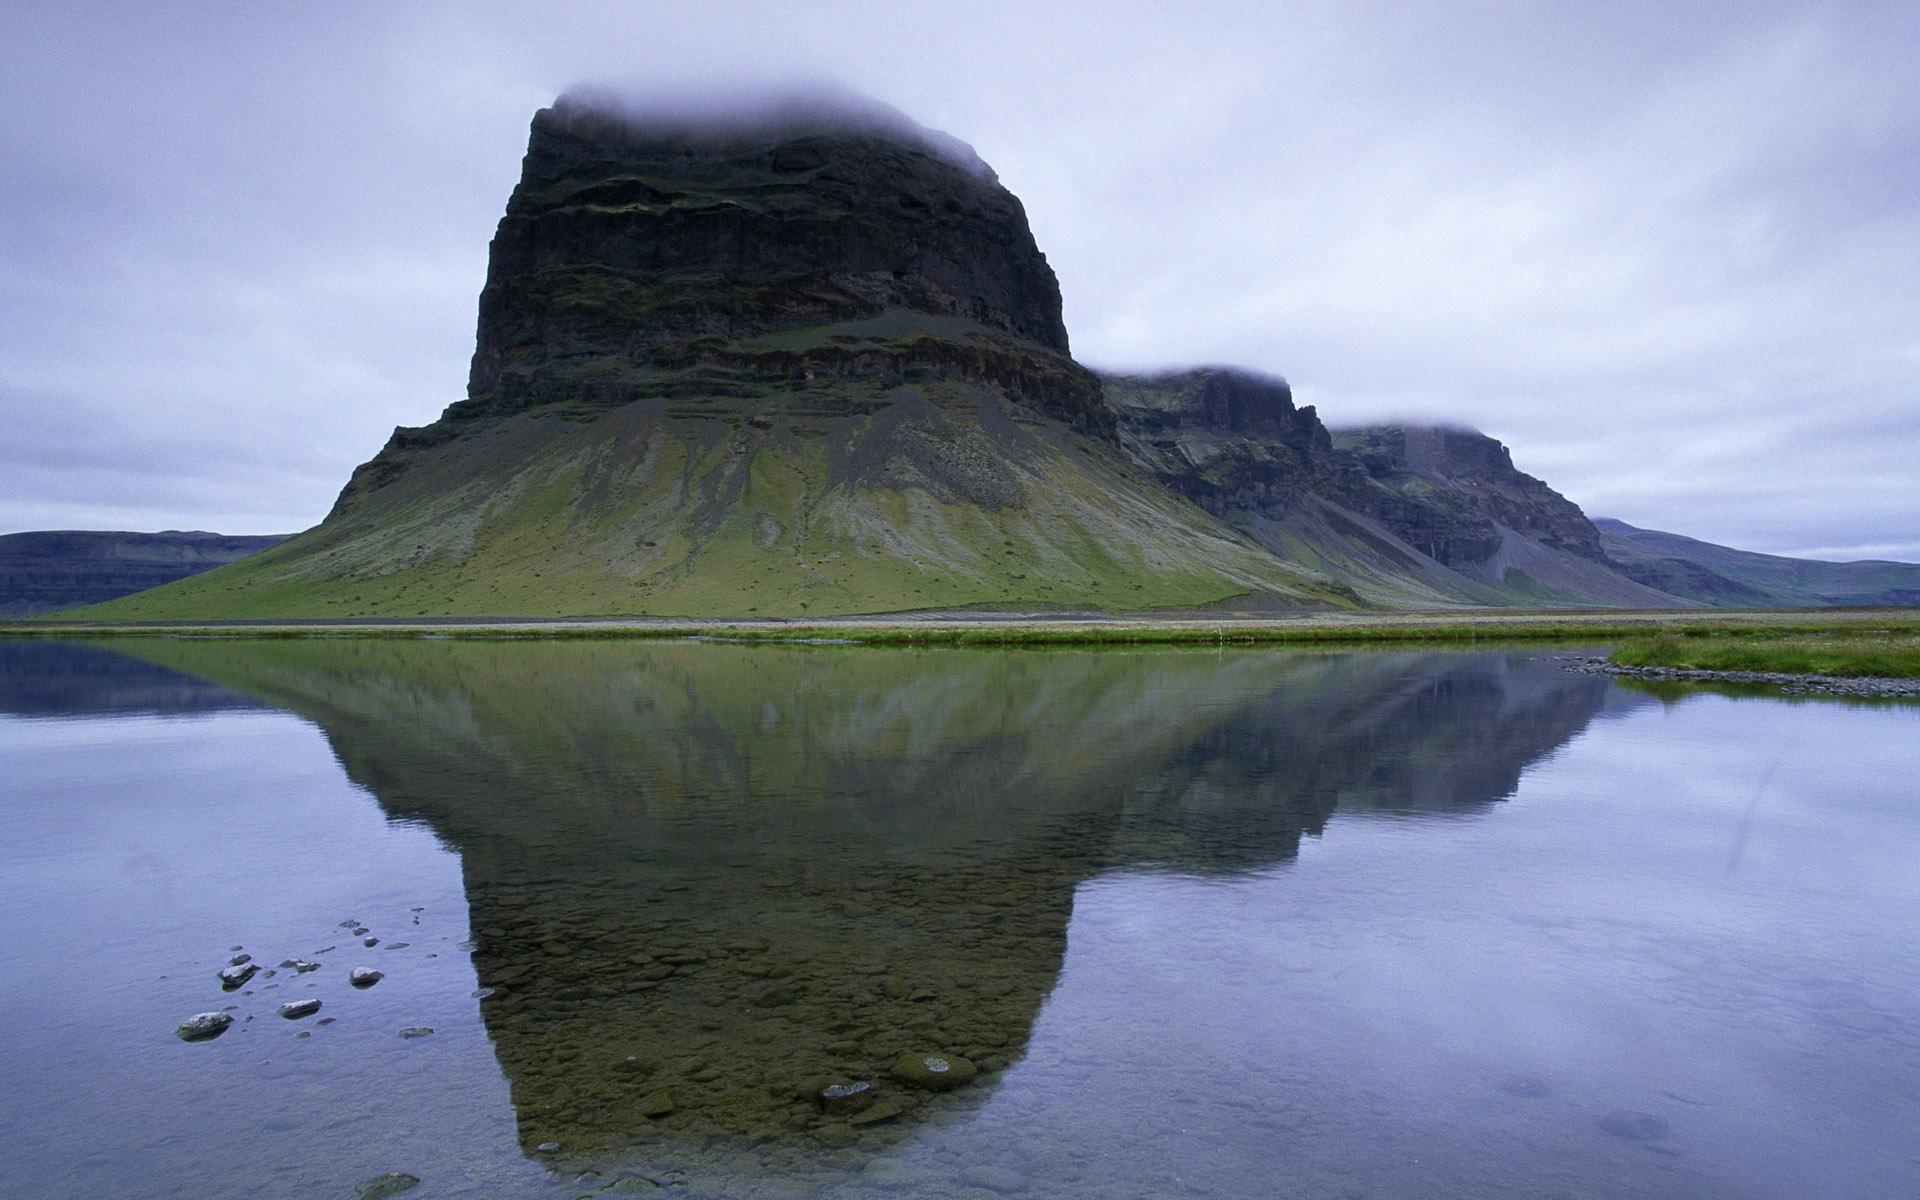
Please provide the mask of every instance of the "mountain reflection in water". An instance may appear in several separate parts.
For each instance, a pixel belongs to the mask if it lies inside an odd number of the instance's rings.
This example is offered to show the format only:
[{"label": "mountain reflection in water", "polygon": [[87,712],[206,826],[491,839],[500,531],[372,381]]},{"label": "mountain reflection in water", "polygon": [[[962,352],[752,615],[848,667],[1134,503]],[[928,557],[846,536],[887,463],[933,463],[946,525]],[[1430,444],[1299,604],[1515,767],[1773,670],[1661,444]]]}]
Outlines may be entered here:
[{"label": "mountain reflection in water", "polygon": [[[120,649],[310,718],[390,817],[426,824],[460,854],[486,1027],[509,1082],[524,1149],[558,1142],[570,1158],[726,1148],[798,1167],[837,1147],[881,1148],[926,1121],[949,1119],[980,1103],[1023,1050],[1060,972],[1076,887],[1092,876],[1124,867],[1216,877],[1286,862],[1337,808],[1392,814],[1473,812],[1511,795],[1524,768],[1569,740],[1608,706],[1653,703],[1534,655],[1419,653],[965,652],[665,643],[381,641],[143,641]],[[965,1057],[981,1070],[973,1084],[939,1095],[888,1078],[888,1067],[904,1055]],[[831,1082],[870,1082],[870,1108],[823,1112],[813,1093]]]}]

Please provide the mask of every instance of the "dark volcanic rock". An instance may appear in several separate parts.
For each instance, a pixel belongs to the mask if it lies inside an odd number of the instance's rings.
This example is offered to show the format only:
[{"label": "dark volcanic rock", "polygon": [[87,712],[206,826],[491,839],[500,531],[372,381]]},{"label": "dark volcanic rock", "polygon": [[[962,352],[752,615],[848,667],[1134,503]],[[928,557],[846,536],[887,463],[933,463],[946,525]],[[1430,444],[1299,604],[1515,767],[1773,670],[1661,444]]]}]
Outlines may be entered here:
[{"label": "dark volcanic rock", "polygon": [[1392,528],[1403,539],[1447,566],[1470,571],[1494,558],[1502,548],[1503,529],[1519,532],[1546,546],[1605,564],[1599,531],[1577,506],[1536,478],[1515,469],[1505,445],[1475,430],[1395,425],[1343,430],[1334,436],[1335,447],[1353,456],[1376,487],[1360,507]]},{"label": "dark volcanic rock", "polygon": [[1156,375],[1105,376],[1103,394],[1116,415],[1118,438],[1134,459],[1184,496],[1248,533],[1279,558],[1305,560],[1394,604],[1436,601],[1667,604],[1673,600],[1627,578],[1602,549],[1599,532],[1576,505],[1514,466],[1504,445],[1475,431],[1435,427],[1385,426],[1330,433],[1311,406],[1297,407],[1285,380],[1231,368],[1204,368]]},{"label": "dark volcanic rock", "polygon": [[1306,493],[1330,494],[1345,490],[1335,478],[1346,464],[1335,454],[1331,438],[1312,406],[1296,409],[1286,380],[1232,368],[1203,368],[1147,376],[1108,376],[1103,380],[1106,399],[1116,413],[1120,439],[1133,456],[1186,496],[1218,516],[1247,508],[1281,516]]},{"label": "dark volcanic rock", "polygon": [[750,408],[780,381],[808,394],[802,407],[816,415],[871,407],[870,396],[833,396],[834,381],[870,388],[939,377],[992,385],[1083,427],[1109,427],[1097,380],[1070,359],[1057,279],[1033,241],[1022,206],[971,149],[872,101],[829,93],[805,93],[697,125],[591,92],[574,92],[536,114],[521,177],[493,240],[467,396],[433,427],[397,430],[385,452],[356,475],[356,484],[378,486],[403,467],[409,452],[440,445],[477,417],[554,406],[590,414],[656,395],[688,401],[682,415],[712,415],[716,396]]},{"label": "dark volcanic rock", "polygon": [[1502,443],[1472,430],[1436,427],[1380,426],[1329,433],[1312,406],[1296,408],[1285,380],[1226,367],[1148,376],[1108,376],[1105,395],[1117,414],[1120,437],[1133,456],[1178,490],[1219,516],[1249,510],[1280,519],[1308,498],[1369,518],[1436,562],[1471,575],[1499,554],[1507,529],[1594,562],[1606,563],[1598,531],[1576,505],[1515,467]]}]

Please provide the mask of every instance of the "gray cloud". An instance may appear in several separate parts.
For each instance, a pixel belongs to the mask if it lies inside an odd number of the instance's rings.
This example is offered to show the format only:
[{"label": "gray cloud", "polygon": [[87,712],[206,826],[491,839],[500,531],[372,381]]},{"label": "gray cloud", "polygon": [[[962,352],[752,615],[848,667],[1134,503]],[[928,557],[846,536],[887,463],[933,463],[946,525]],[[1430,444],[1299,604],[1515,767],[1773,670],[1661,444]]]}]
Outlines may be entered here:
[{"label": "gray cloud", "polygon": [[1762,550],[1920,558],[1920,298],[1920,88],[1910,78],[1920,19],[1910,4],[1539,5],[1489,3],[1271,5],[589,4],[542,10],[502,4],[76,8],[17,16],[0,54],[7,178],[0,180],[0,529],[107,525],[268,532],[311,525],[394,424],[422,424],[461,393],[491,226],[515,177],[531,111],[580,79],[696,80],[706,95],[774,76],[833,74],[975,147],[1021,197],[1062,282],[1076,353],[1096,365],[1232,361],[1282,373],[1333,422],[1406,415],[1475,424],[1512,444],[1518,461],[1597,513]]}]

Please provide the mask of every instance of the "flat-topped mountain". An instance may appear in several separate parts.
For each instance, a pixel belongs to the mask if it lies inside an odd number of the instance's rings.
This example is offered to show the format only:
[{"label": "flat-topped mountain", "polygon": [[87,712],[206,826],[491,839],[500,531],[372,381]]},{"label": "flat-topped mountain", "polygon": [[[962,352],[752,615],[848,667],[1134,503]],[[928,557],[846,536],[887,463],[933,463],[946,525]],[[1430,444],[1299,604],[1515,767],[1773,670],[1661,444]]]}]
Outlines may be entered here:
[{"label": "flat-topped mountain", "polygon": [[285,535],[230,536],[200,531],[131,532],[127,531],[63,530],[0,534],[0,617],[34,615],[117,598],[203,572],[265,549],[285,539]]},{"label": "flat-topped mountain", "polygon": [[794,616],[957,608],[1046,609],[1665,606],[1850,602],[1918,595],[1897,571],[1883,582],[1779,585],[1596,527],[1572,501],[1516,467],[1503,444],[1471,429],[1392,425],[1333,430],[1278,377],[1225,367],[1101,376],[1071,358],[1058,281],[1034,240],[1021,204],[969,147],[869,100],[833,89],[807,89],[688,111],[619,93],[574,91],[534,116],[523,168],[492,242],[466,396],[428,426],[403,429],[352,475],[323,524],[250,559],[85,612],[103,618],[339,617],[365,615],[583,615]]},{"label": "flat-topped mountain", "polygon": [[696,120],[596,93],[575,93],[535,116],[523,171],[493,241],[467,398],[428,427],[402,430],[352,477],[324,524],[240,569],[124,602],[117,614],[167,616],[406,614],[816,614],[960,606],[1189,607],[1252,594],[1281,606],[1351,606],[1353,594],[1317,571],[1277,559],[1139,470],[1116,444],[1098,378],[1069,358],[1056,278],[1033,242],[1022,207],[970,150],[883,107],[832,92],[779,97]]}]

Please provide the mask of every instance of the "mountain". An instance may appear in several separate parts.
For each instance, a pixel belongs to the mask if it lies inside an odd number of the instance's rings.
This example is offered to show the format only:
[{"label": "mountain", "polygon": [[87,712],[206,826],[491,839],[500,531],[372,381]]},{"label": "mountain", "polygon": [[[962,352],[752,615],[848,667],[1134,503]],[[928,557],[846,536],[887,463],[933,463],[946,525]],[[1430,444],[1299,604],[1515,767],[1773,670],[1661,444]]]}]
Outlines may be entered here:
[{"label": "mountain", "polygon": [[285,535],[231,536],[195,531],[132,532],[83,530],[26,532],[0,535],[0,618],[44,613],[132,594],[218,567],[265,549],[285,539]]},{"label": "mountain", "polygon": [[860,96],[814,88],[687,114],[620,95],[576,90],[534,116],[523,167],[491,245],[466,396],[428,426],[402,429],[350,479],[321,525],[243,561],[77,613],[107,619],[479,615],[801,616],[937,609],[1612,607],[1913,602],[1920,588],[1900,564],[1800,564],[1709,547],[1720,559],[1595,526],[1576,504],[1517,467],[1501,442],[1470,429],[1400,424],[1333,430],[1278,377],[1221,366],[1152,374],[1097,374],[1072,359],[1058,285],[1017,200],[969,147]]},{"label": "mountain", "polygon": [[1171,487],[1282,558],[1340,578],[1370,602],[1398,607],[1444,604],[1674,606],[1682,601],[1620,575],[1602,549],[1600,533],[1575,504],[1514,467],[1506,447],[1482,433],[1454,428],[1383,426],[1329,432],[1312,406],[1296,407],[1285,380],[1231,368],[1205,368],[1157,375],[1107,375],[1103,380],[1106,399],[1116,414],[1118,436],[1133,457]]},{"label": "mountain", "polygon": [[1070,358],[1056,278],[1033,241],[1022,206],[968,147],[862,98],[814,90],[691,119],[603,94],[574,92],[535,116],[523,169],[492,243],[467,397],[426,428],[402,428],[348,483],[323,524],[247,562],[93,611],[116,618],[458,614],[824,614],[958,606],[1193,607],[1243,596],[1284,607],[1353,607],[1359,597],[1312,567],[1282,561],[1140,470],[1118,445],[1099,379]]},{"label": "mountain", "polygon": [[1632,579],[1672,594],[1718,607],[1920,606],[1920,564],[1883,561],[1832,562],[1785,557],[1738,550],[1671,533],[1642,529],[1614,519],[1597,519],[1605,551]]}]

